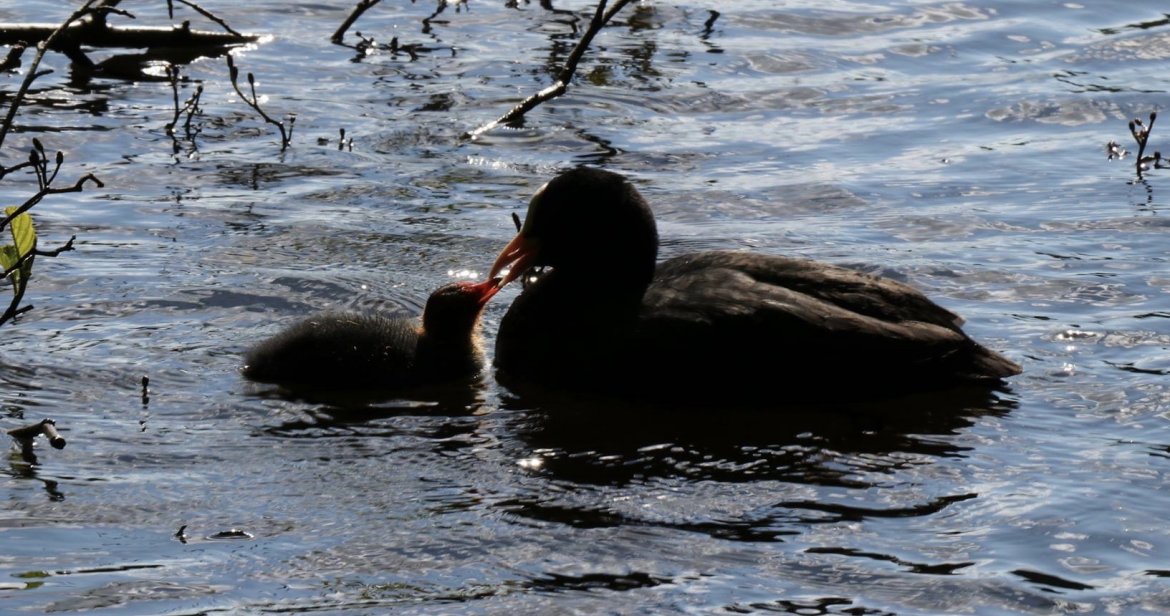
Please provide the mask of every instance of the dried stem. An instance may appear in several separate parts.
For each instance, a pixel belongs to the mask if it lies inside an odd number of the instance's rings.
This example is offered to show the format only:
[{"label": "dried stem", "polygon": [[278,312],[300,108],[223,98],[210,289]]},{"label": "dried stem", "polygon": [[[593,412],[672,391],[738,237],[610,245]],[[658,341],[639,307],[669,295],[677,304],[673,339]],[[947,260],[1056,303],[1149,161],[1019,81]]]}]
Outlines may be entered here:
[{"label": "dried stem", "polygon": [[63,245],[55,249],[47,251],[43,251],[39,249],[35,249],[23,258],[10,267],[4,270],[3,274],[0,275],[0,279],[7,278],[11,273],[24,267],[29,260],[34,256],[57,257],[63,252],[75,250],[73,243],[76,239],[75,234]]},{"label": "dried stem", "polygon": [[[1138,152],[1135,161],[1135,168],[1138,179],[1142,178],[1144,168],[1161,168],[1163,164],[1160,152],[1156,152],[1151,156],[1145,156],[1145,152],[1152,129],[1157,117],[1157,112],[1151,112],[1148,117],[1148,124],[1144,124],[1140,119],[1135,119],[1129,122],[1128,126],[1132,136],[1138,144]],[[1147,167],[1148,163],[1152,163],[1152,167]]]},{"label": "dried stem", "polygon": [[48,251],[43,251],[38,249],[34,250],[34,254],[38,256],[53,257],[59,256],[63,252],[72,251],[75,249],[73,244],[76,239],[76,235],[73,235],[65,244],[55,249]]},{"label": "dried stem", "polygon": [[192,122],[195,115],[202,113],[199,104],[203,90],[203,85],[198,85],[191,97],[180,105],[179,96],[180,71],[177,65],[169,64],[166,69],[166,73],[172,88],[172,95],[174,107],[174,112],[171,122],[167,123],[165,127],[167,135],[172,137],[173,153],[178,154],[182,148],[179,139],[176,134],[176,128],[181,117],[187,116],[183,124],[186,139],[191,143],[191,149],[188,154],[195,152],[197,148],[192,130]]},{"label": "dried stem", "polygon": [[[0,316],[0,325],[1,325],[28,311],[33,309],[33,305],[20,306],[27,288],[27,283],[21,282],[14,285],[13,297],[9,305]],[[31,262],[33,257],[29,256],[22,260],[21,265],[22,267]]]}]

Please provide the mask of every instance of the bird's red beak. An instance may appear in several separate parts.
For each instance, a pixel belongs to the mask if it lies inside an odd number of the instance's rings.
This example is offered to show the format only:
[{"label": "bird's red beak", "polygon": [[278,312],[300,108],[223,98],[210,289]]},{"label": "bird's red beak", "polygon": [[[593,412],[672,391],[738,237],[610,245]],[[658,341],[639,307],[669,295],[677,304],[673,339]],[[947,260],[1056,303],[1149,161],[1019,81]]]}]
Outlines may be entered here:
[{"label": "bird's red beak", "polygon": [[463,283],[477,298],[477,302],[481,307],[487,304],[490,299],[499,291],[502,286],[500,277],[492,276],[483,282],[477,283]]},{"label": "bird's red beak", "polygon": [[538,254],[538,241],[527,237],[522,234],[517,234],[498,255],[489,273],[489,279],[498,279],[497,276],[503,269],[508,268],[508,273],[498,282],[501,288],[520,276],[531,267]]}]

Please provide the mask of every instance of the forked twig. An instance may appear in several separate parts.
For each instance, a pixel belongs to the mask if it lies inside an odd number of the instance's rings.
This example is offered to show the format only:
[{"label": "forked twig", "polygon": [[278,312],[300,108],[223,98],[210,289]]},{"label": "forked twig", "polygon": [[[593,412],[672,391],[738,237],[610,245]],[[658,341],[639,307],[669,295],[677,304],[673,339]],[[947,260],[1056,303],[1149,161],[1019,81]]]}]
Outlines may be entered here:
[{"label": "forked twig", "polygon": [[[1151,155],[1145,154],[1152,129],[1157,118],[1157,112],[1151,112],[1146,123],[1136,118],[1127,123],[1131,134],[1138,146],[1138,150],[1135,160],[1135,171],[1139,180],[1143,178],[1143,172],[1152,169],[1158,169],[1170,166],[1170,162],[1163,159],[1160,152],[1156,151]],[[1107,155],[1109,160],[1124,158],[1128,153],[1116,142],[1111,140],[1107,145]]]},{"label": "forked twig", "polygon": [[1139,147],[1135,163],[1136,173],[1140,179],[1143,169],[1148,169],[1146,163],[1153,163],[1153,168],[1160,168],[1164,165],[1162,165],[1160,152],[1154,152],[1153,156],[1149,157],[1144,155],[1145,150],[1149,139],[1150,133],[1157,118],[1157,112],[1151,112],[1148,117],[1148,125],[1143,124],[1141,120],[1136,118],[1128,124],[1131,134],[1137,142]]},{"label": "forked twig", "polygon": [[267,114],[259,105],[255,85],[255,78],[253,73],[249,72],[246,77],[250,86],[251,95],[250,99],[242,90],[238,82],[239,71],[234,63],[232,55],[228,53],[226,57],[230,75],[230,80],[234,89],[244,102],[254,109],[266,122],[277,127],[281,135],[282,147],[282,152],[290,146],[295,122],[295,115],[289,114],[288,120],[289,124],[287,131],[284,122],[276,120]]},{"label": "forked twig", "polygon": [[50,185],[55,179],[64,161],[64,153],[57,151],[54,168],[50,171],[48,158],[40,141],[34,137],[33,141],[34,147],[30,153],[28,161],[12,168],[6,169],[5,172],[11,172],[13,169],[31,167],[37,179],[39,190],[11,213],[0,218],[0,232],[4,229],[12,220],[31,209],[47,195],[75,192],[79,192],[83,189],[86,182],[91,182],[99,187],[104,187],[103,183],[91,173],[85,175],[78,179],[74,185],[62,188],[54,188]]}]

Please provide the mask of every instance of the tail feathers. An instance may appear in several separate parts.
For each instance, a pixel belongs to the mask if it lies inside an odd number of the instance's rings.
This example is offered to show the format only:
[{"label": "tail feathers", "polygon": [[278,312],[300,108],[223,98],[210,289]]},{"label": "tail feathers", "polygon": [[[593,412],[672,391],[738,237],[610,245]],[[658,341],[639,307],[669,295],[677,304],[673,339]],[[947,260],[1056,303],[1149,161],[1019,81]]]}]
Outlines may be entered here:
[{"label": "tail feathers", "polygon": [[971,380],[994,380],[1003,379],[1020,374],[1023,368],[1017,363],[992,350],[986,348],[976,343],[972,342],[973,347],[970,353],[966,354],[966,367],[964,371]]}]

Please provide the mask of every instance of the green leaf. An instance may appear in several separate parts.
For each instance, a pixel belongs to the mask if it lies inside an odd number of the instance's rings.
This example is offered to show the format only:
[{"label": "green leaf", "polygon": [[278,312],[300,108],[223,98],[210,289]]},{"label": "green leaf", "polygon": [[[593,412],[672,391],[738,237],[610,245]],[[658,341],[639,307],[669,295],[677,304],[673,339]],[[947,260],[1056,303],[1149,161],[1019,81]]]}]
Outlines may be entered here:
[{"label": "green leaf", "polygon": [[[9,225],[10,230],[13,237],[17,251],[22,255],[28,254],[34,250],[36,246],[36,234],[33,225],[31,216],[26,212],[12,219]],[[11,216],[18,208],[14,207],[9,207],[4,209],[7,216]]]},{"label": "green leaf", "polygon": [[[20,269],[12,274],[13,283],[19,288],[25,284],[31,276],[31,272],[33,259],[28,257],[36,247],[36,236],[31,217],[26,211],[12,219],[8,226],[12,236],[14,244],[0,246],[0,266],[7,270],[24,258],[24,263]],[[4,210],[6,216],[10,216],[19,208],[9,207]]]},{"label": "green leaf", "polygon": [[0,246],[0,273],[9,269],[20,259],[15,246],[10,245]]}]

